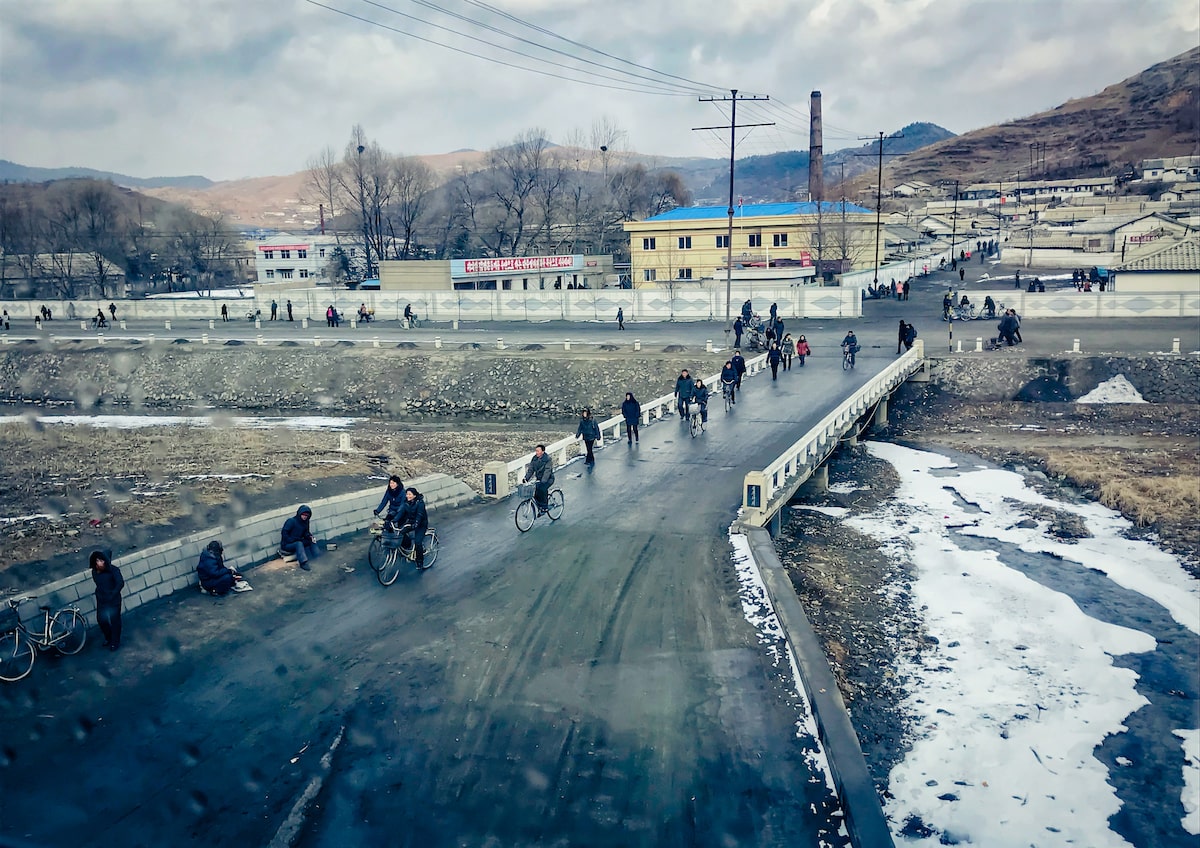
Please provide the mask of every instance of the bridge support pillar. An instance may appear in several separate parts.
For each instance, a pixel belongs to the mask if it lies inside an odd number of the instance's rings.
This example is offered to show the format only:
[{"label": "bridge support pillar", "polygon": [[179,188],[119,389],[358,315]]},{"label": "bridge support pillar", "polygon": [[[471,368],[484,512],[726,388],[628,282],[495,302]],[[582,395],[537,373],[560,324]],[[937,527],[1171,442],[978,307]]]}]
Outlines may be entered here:
[{"label": "bridge support pillar", "polygon": [[876,410],[873,423],[875,427],[886,427],[888,420],[888,398],[886,397],[879,401]]},{"label": "bridge support pillar", "polygon": [[483,471],[484,479],[484,495],[489,498],[500,499],[505,497],[510,493],[509,478],[506,462],[494,461],[485,464]]},{"label": "bridge support pillar", "polygon": [[815,494],[827,492],[829,483],[828,478],[828,465],[822,465],[813,471],[809,478],[798,490],[798,494]]},{"label": "bridge support pillar", "polygon": [[767,525],[767,529],[772,538],[778,538],[782,530],[782,516],[783,512],[782,509],[773,514],[769,520]]},{"label": "bridge support pillar", "polygon": [[848,432],[844,443],[851,447],[855,447],[859,444],[857,422],[856,422],[851,425],[851,427]]}]

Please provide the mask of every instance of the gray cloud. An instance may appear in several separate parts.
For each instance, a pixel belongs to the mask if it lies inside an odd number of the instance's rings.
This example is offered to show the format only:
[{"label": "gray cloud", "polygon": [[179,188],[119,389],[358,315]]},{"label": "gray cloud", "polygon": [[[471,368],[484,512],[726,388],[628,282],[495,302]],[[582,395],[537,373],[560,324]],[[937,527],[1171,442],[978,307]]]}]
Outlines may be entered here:
[{"label": "gray cloud", "polygon": [[[361,23],[303,2],[64,0],[47,3],[0,0],[0,156],[34,166],[85,165],[139,175],[201,173],[219,179],[293,172],[327,144],[339,150],[355,122],[396,153],[437,153],[465,147],[485,149],[538,126],[558,140],[606,115],[627,129],[631,148],[661,155],[723,155],[724,133],[692,132],[692,127],[727,123],[728,107],[698,103],[695,96],[653,96],[576,84],[566,78],[599,73],[593,66],[572,71],[541,65],[548,75],[520,72]],[[774,104],[740,106],[739,121],[775,121],[777,126],[742,132],[739,151],[747,155],[805,146],[809,90],[822,89],[829,148],[859,144],[856,137],[926,119],[959,132],[1028,114],[1095,91],[1200,43],[1195,0],[785,0],[695,0],[687,4],[618,0],[509,0],[502,7],[540,26],[618,56],[725,91],[763,92],[801,112],[799,116]],[[475,53],[486,52],[517,64],[521,60],[354,0],[321,0],[341,9]],[[600,57],[532,30],[523,35],[576,56]],[[397,10],[432,20],[434,13],[408,0],[380,2]],[[459,0],[440,0],[443,6],[478,19],[483,13]],[[492,32],[470,30],[488,43],[501,40]],[[462,31],[463,23],[437,18]]]}]

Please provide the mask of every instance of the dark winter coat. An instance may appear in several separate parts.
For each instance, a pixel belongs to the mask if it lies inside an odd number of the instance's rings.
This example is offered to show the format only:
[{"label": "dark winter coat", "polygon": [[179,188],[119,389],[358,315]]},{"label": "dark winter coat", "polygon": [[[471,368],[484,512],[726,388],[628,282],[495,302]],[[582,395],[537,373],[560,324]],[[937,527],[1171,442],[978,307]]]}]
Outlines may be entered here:
[{"label": "dark winter coat", "polygon": [[622,404],[621,410],[623,417],[627,424],[638,424],[641,416],[641,404],[635,399],[626,399]]},{"label": "dark winter coat", "polygon": [[743,334],[744,330],[744,325],[742,321],[741,317],[738,317],[733,324],[733,328],[735,335],[739,337]]},{"label": "dark winter coat", "polygon": [[232,588],[236,580],[233,572],[224,564],[222,556],[213,550],[207,548],[201,552],[196,569],[201,587],[219,595],[227,594]]},{"label": "dark winter coat", "polygon": [[735,354],[730,361],[739,377],[747,372],[747,368],[745,360],[740,354]]},{"label": "dark winter coat", "polygon": [[581,437],[587,441],[595,441],[600,439],[600,429],[596,420],[590,416],[585,417],[581,417],[577,430],[576,436]]},{"label": "dark winter coat", "polygon": [[674,393],[680,400],[689,400],[693,397],[694,391],[694,380],[689,376],[680,376],[677,380]]},{"label": "dark winter coat", "polygon": [[701,386],[696,388],[695,386],[692,398],[693,401],[703,406],[707,404],[711,394],[710,389],[706,386]]},{"label": "dark winter coat", "polygon": [[414,533],[419,537],[423,536],[428,528],[428,517],[423,495],[417,493],[412,501],[405,500],[397,512],[393,523],[399,528],[410,524],[414,529]]},{"label": "dark winter coat", "polygon": [[720,375],[720,379],[722,383],[728,384],[736,382],[738,374],[737,370],[732,363],[726,366],[723,366]]},{"label": "dark winter coat", "polygon": [[[302,505],[294,516],[286,521],[281,532],[281,548],[301,541],[311,545],[313,539],[310,529],[311,509],[308,505]],[[301,516],[305,514],[309,515],[307,519]]]},{"label": "dark winter coat", "polygon": [[770,365],[778,365],[782,358],[782,353],[777,347],[773,347],[767,354],[767,360]]},{"label": "dark winter coat", "polygon": [[400,480],[396,489],[392,489],[389,480],[389,484],[385,489],[384,493],[375,513],[383,513],[387,515],[393,514],[404,500],[405,487]]},{"label": "dark winter coat", "polygon": [[553,479],[553,463],[549,453],[544,453],[540,458],[535,453],[527,467],[524,480],[534,479],[538,482],[547,483]]},{"label": "dark winter coat", "polygon": [[[119,568],[112,563],[110,551],[93,551],[89,558],[89,562],[95,587],[95,594],[97,607],[119,607],[121,603],[121,594],[125,583]],[[96,561],[102,557],[107,564],[105,570],[101,571],[96,569]]]}]

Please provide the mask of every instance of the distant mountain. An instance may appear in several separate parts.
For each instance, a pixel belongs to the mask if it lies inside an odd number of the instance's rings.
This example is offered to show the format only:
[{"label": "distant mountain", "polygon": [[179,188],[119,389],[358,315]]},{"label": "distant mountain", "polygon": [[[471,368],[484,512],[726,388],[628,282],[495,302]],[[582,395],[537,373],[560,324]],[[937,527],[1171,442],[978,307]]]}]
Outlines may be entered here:
[{"label": "distant mountain", "polygon": [[97,170],[83,167],[47,168],[26,166],[0,159],[0,182],[28,182],[39,183],[72,178],[90,178],[110,181],[117,185],[135,188],[160,188],[167,187],[197,189],[207,188],[213,185],[213,181],[198,175],[170,177],[139,178],[117,173]]},{"label": "distant mountain", "polygon": [[[1009,122],[980,129],[925,147],[885,166],[884,185],[915,179],[933,183],[940,178],[972,182],[1014,179],[1019,168],[1023,178],[1061,178],[1119,174],[1146,158],[1200,155],[1200,47],[1196,47],[1103,90],[1096,95],[1070,101],[1054,109]],[[1096,56],[1096,69],[1103,69],[1103,56]],[[1031,168],[1031,148],[1035,164]]]}]

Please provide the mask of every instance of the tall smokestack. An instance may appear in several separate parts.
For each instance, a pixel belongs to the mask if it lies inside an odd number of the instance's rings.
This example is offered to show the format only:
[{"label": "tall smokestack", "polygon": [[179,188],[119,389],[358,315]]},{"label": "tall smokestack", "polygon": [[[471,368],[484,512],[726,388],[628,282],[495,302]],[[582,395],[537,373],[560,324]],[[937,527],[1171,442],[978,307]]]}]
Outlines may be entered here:
[{"label": "tall smokestack", "polygon": [[824,200],[823,163],[823,145],[821,95],[821,91],[812,91],[810,97],[810,151],[809,174],[809,188],[810,200],[818,202]]}]

